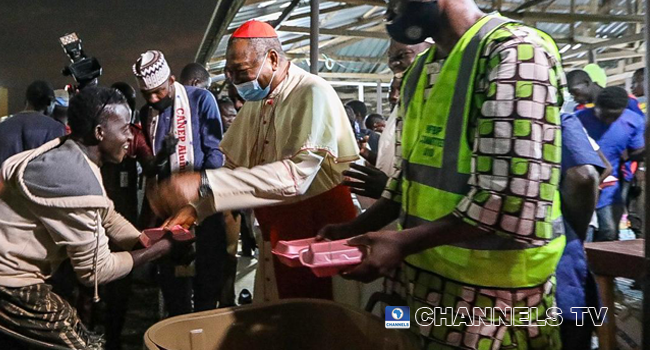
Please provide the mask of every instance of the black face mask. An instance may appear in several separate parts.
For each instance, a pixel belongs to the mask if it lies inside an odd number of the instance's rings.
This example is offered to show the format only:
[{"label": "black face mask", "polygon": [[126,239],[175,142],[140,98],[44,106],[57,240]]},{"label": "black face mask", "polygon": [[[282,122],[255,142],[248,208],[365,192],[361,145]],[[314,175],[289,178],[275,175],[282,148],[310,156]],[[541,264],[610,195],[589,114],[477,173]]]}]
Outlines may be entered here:
[{"label": "black face mask", "polygon": [[403,7],[400,14],[393,18],[386,26],[389,36],[398,42],[409,45],[414,45],[423,42],[428,38],[433,36],[439,32],[440,16],[439,6],[437,1],[422,2],[420,1],[408,1]]},{"label": "black face mask", "polygon": [[162,99],[155,103],[148,103],[149,105],[150,106],[160,112],[162,112],[166,109],[171,106],[173,102],[172,98],[168,94],[168,96]]}]

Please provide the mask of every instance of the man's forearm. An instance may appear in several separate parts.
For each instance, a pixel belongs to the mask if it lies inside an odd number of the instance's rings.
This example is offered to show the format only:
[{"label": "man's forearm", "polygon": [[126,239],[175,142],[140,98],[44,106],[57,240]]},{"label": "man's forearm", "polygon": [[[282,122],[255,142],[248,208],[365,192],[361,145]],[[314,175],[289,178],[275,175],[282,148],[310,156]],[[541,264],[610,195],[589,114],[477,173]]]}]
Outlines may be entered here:
[{"label": "man's forearm", "polygon": [[581,166],[573,167],[567,170],[561,189],[562,195],[562,205],[563,217],[580,238],[584,240],[594,211],[597,203],[599,190],[598,191],[599,179],[598,173],[594,167],[590,165],[583,165]]},{"label": "man's forearm", "polygon": [[134,227],[131,223],[115,210],[112,204],[103,220],[103,224],[105,231],[111,242],[123,250],[132,250],[135,245],[139,242],[140,231]]},{"label": "man's forearm", "polygon": [[398,237],[401,241],[401,249],[405,257],[434,247],[472,240],[489,233],[483,231],[476,227],[466,223],[455,215],[450,214],[435,221],[409,229],[403,230]]},{"label": "man's forearm", "polygon": [[601,160],[605,165],[605,169],[602,171],[598,180],[598,184],[601,184],[612,172],[612,168],[611,164],[604,155],[601,150],[598,150],[597,152]]},{"label": "man's forearm", "polygon": [[641,148],[633,151],[629,153],[629,157],[628,160],[631,161],[643,161],[645,156],[645,148]]},{"label": "man's forearm", "polygon": [[400,210],[400,203],[389,200],[385,198],[381,198],[349,224],[352,226],[352,231],[350,236],[352,236],[369,232],[380,230],[395,220],[398,219]]},{"label": "man's forearm", "polygon": [[135,250],[130,252],[133,259],[133,268],[137,267],[147,262],[155,260],[160,258],[167,254],[171,251],[172,247],[172,243],[169,238],[165,238],[155,243],[151,247]]},{"label": "man's forearm", "polygon": [[[231,169],[223,168],[205,171],[212,194],[212,211],[220,212],[230,210],[235,210],[280,204],[291,199],[305,194],[321,168],[321,164],[325,157],[311,152],[302,152],[292,158],[256,166],[251,168],[243,168]],[[199,215],[202,219],[204,215]]]}]

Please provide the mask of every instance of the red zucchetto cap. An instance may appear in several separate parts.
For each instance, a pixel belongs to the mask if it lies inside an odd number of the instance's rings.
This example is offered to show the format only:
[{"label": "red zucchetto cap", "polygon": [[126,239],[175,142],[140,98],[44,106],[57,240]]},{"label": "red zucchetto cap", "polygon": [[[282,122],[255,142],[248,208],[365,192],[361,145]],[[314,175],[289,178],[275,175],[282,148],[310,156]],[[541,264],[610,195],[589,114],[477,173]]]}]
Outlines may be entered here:
[{"label": "red zucchetto cap", "polygon": [[255,20],[249,20],[240,26],[232,35],[233,38],[277,38],[278,36],[274,29],[268,23],[262,22]]}]

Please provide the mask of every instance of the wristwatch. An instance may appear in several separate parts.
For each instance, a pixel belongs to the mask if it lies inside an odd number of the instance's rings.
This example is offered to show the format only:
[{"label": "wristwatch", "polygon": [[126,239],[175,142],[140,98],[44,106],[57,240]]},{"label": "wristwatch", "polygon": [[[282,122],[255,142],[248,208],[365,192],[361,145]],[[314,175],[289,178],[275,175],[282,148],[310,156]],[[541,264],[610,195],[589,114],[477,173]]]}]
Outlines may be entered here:
[{"label": "wristwatch", "polygon": [[212,191],[209,182],[207,175],[205,170],[201,172],[199,191],[199,197],[202,199],[210,195],[211,195]]}]

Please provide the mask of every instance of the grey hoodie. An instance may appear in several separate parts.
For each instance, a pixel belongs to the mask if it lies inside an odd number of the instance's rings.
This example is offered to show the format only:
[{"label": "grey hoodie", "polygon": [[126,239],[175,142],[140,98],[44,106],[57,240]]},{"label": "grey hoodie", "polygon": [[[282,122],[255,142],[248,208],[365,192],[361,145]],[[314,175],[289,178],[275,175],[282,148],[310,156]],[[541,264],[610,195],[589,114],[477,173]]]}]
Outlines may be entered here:
[{"label": "grey hoodie", "polygon": [[36,149],[20,153],[6,160],[0,171],[0,179],[4,184],[0,198],[0,286],[19,287],[42,283],[56,270],[62,261],[69,257],[79,279],[86,285],[104,283],[126,276],[131,270],[134,264],[129,252],[112,253],[108,246],[109,239],[121,248],[129,250],[137,243],[140,232],[114,210],[113,204],[105,193],[99,168],[89,160],[74,141],[61,138],[49,142]]}]

